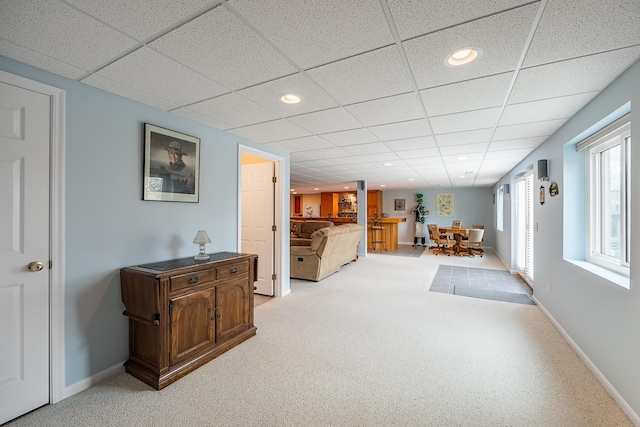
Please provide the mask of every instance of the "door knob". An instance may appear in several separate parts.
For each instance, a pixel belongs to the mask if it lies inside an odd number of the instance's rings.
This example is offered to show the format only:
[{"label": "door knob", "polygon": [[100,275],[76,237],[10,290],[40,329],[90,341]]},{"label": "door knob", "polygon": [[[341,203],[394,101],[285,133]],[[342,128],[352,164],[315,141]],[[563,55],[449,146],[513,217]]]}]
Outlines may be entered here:
[{"label": "door knob", "polygon": [[36,272],[41,271],[44,267],[43,263],[38,261],[35,261],[28,264],[27,267],[30,272]]}]

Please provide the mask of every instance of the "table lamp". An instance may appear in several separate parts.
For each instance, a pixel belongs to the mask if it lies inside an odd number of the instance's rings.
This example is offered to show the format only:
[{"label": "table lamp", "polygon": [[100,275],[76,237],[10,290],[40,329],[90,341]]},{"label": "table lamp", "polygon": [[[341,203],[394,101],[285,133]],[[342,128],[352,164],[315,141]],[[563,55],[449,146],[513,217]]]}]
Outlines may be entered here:
[{"label": "table lamp", "polygon": [[205,230],[199,230],[194,238],[193,243],[199,245],[199,253],[193,258],[196,260],[207,260],[210,258],[208,254],[205,253],[205,244],[212,242]]}]

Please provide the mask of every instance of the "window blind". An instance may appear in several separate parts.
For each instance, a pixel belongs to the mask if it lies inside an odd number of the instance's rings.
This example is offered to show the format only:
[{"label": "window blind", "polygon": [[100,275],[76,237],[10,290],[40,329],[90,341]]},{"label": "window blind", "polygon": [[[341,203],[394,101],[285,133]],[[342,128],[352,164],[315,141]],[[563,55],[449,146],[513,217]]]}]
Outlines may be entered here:
[{"label": "window blind", "polygon": [[629,125],[631,117],[629,113],[622,117],[578,143],[576,146],[576,151],[581,151],[589,148],[598,143],[604,138],[609,139],[628,130],[628,128],[623,125]]}]

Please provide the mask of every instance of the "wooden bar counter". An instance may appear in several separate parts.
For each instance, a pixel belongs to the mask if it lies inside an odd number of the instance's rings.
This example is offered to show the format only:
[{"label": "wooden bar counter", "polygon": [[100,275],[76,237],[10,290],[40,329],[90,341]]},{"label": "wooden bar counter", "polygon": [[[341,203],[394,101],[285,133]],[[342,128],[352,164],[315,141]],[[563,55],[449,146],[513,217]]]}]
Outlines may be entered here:
[{"label": "wooden bar counter", "polygon": [[[380,225],[384,226],[386,245],[384,245],[387,251],[394,251],[398,249],[398,224],[402,222],[406,222],[406,218],[382,218],[380,221]],[[312,218],[302,217],[292,217],[291,220],[301,221],[308,220],[321,220],[330,221],[337,225],[356,222],[354,218],[342,217],[333,217],[329,218],[325,217],[316,217]],[[373,250],[372,244],[373,238],[370,219],[368,219],[367,226],[367,246],[367,250],[369,251]],[[381,250],[382,245],[378,244],[377,246],[377,250]]]}]

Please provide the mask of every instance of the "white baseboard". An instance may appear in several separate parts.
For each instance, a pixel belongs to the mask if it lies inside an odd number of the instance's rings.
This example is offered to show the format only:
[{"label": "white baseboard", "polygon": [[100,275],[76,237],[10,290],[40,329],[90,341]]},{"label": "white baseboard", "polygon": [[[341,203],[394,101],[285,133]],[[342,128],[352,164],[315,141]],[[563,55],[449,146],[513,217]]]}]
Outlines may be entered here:
[{"label": "white baseboard", "polygon": [[90,377],[84,379],[64,388],[63,395],[61,400],[83,391],[100,382],[115,375],[125,371],[125,370],[123,365],[124,361],[113,366],[95,374]]},{"label": "white baseboard", "polygon": [[589,358],[573,340],[569,335],[534,295],[533,294],[533,299],[540,309],[551,322],[587,367],[620,407],[634,425],[640,427],[640,417],[629,405],[602,373]]}]

